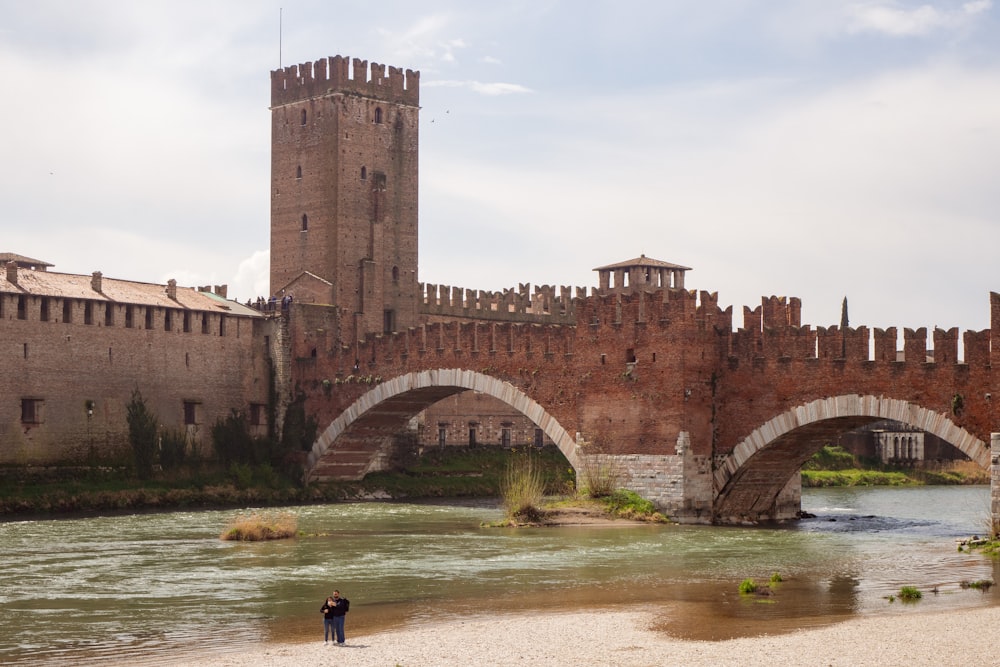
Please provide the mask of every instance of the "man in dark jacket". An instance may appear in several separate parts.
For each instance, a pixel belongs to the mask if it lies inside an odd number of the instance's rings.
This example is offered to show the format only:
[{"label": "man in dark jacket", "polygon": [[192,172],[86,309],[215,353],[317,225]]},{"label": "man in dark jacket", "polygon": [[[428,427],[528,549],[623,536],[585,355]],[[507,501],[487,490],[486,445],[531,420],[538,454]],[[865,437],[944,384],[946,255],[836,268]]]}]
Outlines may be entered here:
[{"label": "man in dark jacket", "polygon": [[339,590],[334,590],[332,595],[333,605],[332,613],[336,637],[337,644],[341,646],[345,644],[345,616],[348,610],[349,603],[346,599],[341,597]]}]

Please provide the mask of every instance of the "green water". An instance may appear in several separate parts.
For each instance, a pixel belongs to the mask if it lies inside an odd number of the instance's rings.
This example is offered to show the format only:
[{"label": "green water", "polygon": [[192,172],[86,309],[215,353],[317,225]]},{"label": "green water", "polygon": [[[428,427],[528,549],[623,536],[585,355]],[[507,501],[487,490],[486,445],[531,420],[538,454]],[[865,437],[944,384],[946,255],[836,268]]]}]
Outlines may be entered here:
[{"label": "green water", "polygon": [[[495,504],[340,504],[289,508],[308,537],[269,543],[225,543],[217,537],[236,511],[185,512],[0,523],[0,662],[18,664],[95,664],[108,659],[151,664],[164,649],[175,655],[244,650],[261,641],[311,641],[321,638],[320,603],[336,587],[352,601],[347,636],[435,617],[522,610],[600,608],[637,603],[659,611],[663,630],[679,636],[713,639],[824,624],[853,615],[901,612],[901,604],[890,609],[886,596],[909,584],[927,591],[919,610],[995,604],[995,594],[960,589],[959,582],[998,577],[993,561],[957,551],[954,539],[983,530],[988,487],[926,487],[918,489],[806,490],[802,505],[818,518],[776,528],[661,526],[570,527],[537,529],[483,529],[479,524],[501,517]],[[765,582],[773,571],[785,579],[766,604],[738,596],[737,586],[746,576]]]}]

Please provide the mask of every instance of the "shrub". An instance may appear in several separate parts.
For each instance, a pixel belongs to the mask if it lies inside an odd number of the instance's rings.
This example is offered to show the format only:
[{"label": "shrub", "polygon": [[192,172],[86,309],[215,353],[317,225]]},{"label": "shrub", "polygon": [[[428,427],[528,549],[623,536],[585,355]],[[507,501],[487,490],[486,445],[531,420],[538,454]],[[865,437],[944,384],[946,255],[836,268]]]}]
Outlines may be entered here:
[{"label": "shrub", "polygon": [[783,580],[782,576],[777,572],[773,572],[769,580],[771,584],[781,583]]},{"label": "shrub", "polygon": [[128,428],[128,438],[132,449],[137,476],[142,480],[151,479],[153,472],[153,467],[157,443],[158,420],[155,414],[148,409],[140,392],[137,387],[132,393],[131,399],[126,406],[126,417]]},{"label": "shrub", "polygon": [[618,489],[604,499],[605,506],[611,514],[628,519],[640,519],[661,522],[666,521],[665,517],[657,511],[654,504],[630,490]]},{"label": "shrub", "polygon": [[617,460],[605,455],[592,455],[581,457],[581,464],[582,485],[587,495],[593,498],[600,498],[609,496],[620,486],[621,470]]},{"label": "shrub", "polygon": [[508,520],[518,520],[537,521],[541,515],[539,506],[544,495],[545,481],[541,467],[537,465],[533,454],[515,455],[508,461],[507,468],[500,482],[501,500]]},{"label": "shrub", "polygon": [[184,433],[178,430],[167,430],[162,433],[160,441],[160,463],[165,470],[170,470],[179,468],[184,463],[186,452],[186,439]]},{"label": "shrub", "polygon": [[297,519],[295,515],[289,512],[272,513],[268,512],[253,512],[247,515],[240,514],[230,522],[220,536],[221,540],[236,541],[259,541],[290,538],[297,534]]},{"label": "shrub", "polygon": [[746,578],[740,583],[739,588],[739,592],[742,594],[752,594],[757,591],[758,587],[755,581],[751,578]]},{"label": "shrub", "polygon": [[915,601],[922,598],[922,592],[913,586],[903,586],[898,593],[899,598],[904,601]]}]

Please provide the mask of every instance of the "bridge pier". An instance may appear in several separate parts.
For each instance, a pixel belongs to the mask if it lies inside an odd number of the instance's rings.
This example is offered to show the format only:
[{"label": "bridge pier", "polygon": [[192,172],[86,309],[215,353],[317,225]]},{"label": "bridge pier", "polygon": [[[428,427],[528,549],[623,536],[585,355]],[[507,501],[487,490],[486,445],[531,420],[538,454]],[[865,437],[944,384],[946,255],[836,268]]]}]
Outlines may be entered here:
[{"label": "bridge pier", "polygon": [[991,537],[996,535],[1000,529],[1000,433],[991,433],[991,443],[990,441],[991,455],[990,475],[991,483]]}]

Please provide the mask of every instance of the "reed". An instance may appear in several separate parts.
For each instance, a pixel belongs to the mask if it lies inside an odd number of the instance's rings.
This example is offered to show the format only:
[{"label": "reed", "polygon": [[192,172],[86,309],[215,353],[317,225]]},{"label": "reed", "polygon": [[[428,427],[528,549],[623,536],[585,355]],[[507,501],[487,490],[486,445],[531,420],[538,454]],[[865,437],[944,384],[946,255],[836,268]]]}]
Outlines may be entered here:
[{"label": "reed", "polygon": [[508,520],[537,521],[541,516],[540,504],[544,496],[546,484],[542,468],[536,463],[534,455],[529,454],[516,456],[510,459],[500,484],[501,500]]},{"label": "reed", "polygon": [[220,536],[221,540],[234,541],[261,541],[292,538],[297,534],[297,519],[295,515],[289,512],[252,512],[248,514],[241,514],[232,519]]}]

